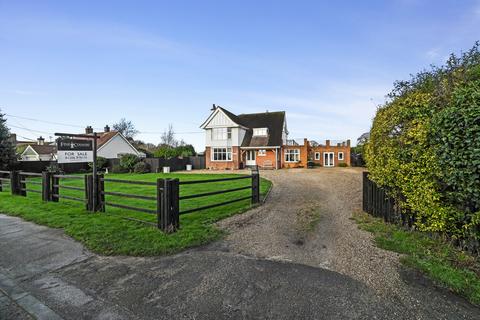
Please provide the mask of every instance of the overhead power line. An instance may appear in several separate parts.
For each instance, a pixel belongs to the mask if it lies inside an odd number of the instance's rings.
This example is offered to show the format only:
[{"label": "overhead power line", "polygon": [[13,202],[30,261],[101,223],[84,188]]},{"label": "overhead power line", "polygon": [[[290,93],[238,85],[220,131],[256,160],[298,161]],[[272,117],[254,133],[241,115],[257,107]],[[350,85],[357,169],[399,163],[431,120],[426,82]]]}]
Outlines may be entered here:
[{"label": "overhead power line", "polygon": [[[27,117],[20,116],[9,114],[5,114],[6,116],[25,120],[45,123],[70,127],[81,128],[85,128],[84,126],[64,123],[45,120]],[[165,132],[163,131],[145,131],[139,130],[138,133],[141,134],[162,134]],[[184,132],[175,132],[175,134],[200,134],[205,133],[202,131],[188,131]],[[23,129],[29,131],[39,132],[42,133],[46,133],[41,131],[28,129],[27,127],[24,127],[20,129]],[[103,130],[103,128],[95,128],[93,129],[99,130]],[[12,125],[12,127],[16,127],[14,126]]]}]

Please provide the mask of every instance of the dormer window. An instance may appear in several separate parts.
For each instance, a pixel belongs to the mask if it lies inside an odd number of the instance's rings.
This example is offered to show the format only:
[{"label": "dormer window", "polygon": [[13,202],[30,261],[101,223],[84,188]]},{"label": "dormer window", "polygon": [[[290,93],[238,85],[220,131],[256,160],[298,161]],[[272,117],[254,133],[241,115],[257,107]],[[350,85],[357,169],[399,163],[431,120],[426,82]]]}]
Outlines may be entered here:
[{"label": "dormer window", "polygon": [[253,136],[267,136],[268,134],[268,128],[254,128],[253,131]]}]

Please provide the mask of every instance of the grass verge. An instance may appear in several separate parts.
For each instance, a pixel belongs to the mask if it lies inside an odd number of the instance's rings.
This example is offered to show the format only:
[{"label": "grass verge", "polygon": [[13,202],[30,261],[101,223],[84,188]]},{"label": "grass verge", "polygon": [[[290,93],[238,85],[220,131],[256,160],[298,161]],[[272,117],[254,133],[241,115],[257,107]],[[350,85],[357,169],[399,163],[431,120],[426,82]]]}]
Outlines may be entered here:
[{"label": "grass verge", "polygon": [[[9,191],[0,192],[0,212],[54,228],[62,228],[66,234],[83,243],[86,247],[95,252],[106,255],[123,255],[146,256],[168,254],[174,253],[190,247],[202,245],[222,237],[223,232],[214,226],[214,222],[247,210],[251,207],[249,200],[242,201],[219,207],[180,216],[180,229],[175,233],[168,235],[153,227],[143,224],[123,219],[125,217],[140,219],[152,222],[156,222],[156,216],[107,206],[105,213],[93,213],[86,211],[82,203],[62,199],[58,202],[42,202],[38,193],[31,193],[24,197],[11,195]],[[154,181],[158,178],[178,178],[182,180],[199,180],[234,176],[236,175],[188,174],[110,174],[108,178],[145,181]],[[251,179],[233,180],[234,181],[198,184],[181,186],[179,195],[197,194],[217,190],[231,189],[249,185]],[[249,195],[250,189],[235,192],[181,201],[179,207],[183,210],[231,200]],[[155,196],[155,186],[132,185],[105,182],[105,190],[126,193]],[[144,208],[155,209],[156,205],[155,201],[149,201],[108,196],[106,201]],[[64,189],[60,188],[61,194],[79,197],[85,197],[81,191]],[[83,187],[83,180],[64,180],[60,184],[72,186]],[[265,195],[271,186],[271,182],[265,179],[261,179],[261,194]],[[41,187],[34,184],[27,184],[27,188],[35,189]]]},{"label": "grass verge", "polygon": [[446,288],[465,297],[472,303],[476,305],[480,305],[480,262],[474,257],[466,253],[455,248],[441,239],[434,239],[423,233],[415,231],[407,231],[396,225],[384,223],[382,219],[375,218],[363,212],[354,214],[354,218],[362,229],[373,233],[376,245],[381,248],[403,254],[401,261],[404,265],[420,270],[438,285]]}]

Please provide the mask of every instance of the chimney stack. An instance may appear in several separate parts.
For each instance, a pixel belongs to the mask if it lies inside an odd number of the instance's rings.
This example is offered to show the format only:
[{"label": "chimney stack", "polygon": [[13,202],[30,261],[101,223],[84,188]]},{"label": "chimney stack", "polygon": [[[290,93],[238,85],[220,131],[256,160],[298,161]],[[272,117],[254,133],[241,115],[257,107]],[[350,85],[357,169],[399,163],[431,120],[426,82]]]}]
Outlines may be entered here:
[{"label": "chimney stack", "polygon": [[41,136],[37,139],[37,144],[40,145],[44,145],[44,143],[45,139]]},{"label": "chimney stack", "polygon": [[85,129],[85,133],[88,134],[93,134],[93,128],[91,126],[87,126]]},{"label": "chimney stack", "polygon": [[217,105],[213,104],[211,111],[215,111],[217,107],[215,106]]},{"label": "chimney stack", "polygon": [[104,128],[104,132],[110,132],[110,126],[109,128],[108,123]]}]

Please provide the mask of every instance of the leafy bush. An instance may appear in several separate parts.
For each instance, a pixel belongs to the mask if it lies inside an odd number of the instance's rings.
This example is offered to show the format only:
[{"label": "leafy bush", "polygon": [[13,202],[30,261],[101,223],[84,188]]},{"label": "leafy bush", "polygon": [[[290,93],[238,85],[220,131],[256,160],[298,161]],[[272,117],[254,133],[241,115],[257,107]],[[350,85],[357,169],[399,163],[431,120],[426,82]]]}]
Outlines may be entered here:
[{"label": "leafy bush", "polygon": [[123,155],[120,159],[120,167],[121,167],[127,171],[132,172],[132,171],[134,168],[135,164],[136,164],[141,160],[136,155],[130,154],[125,154],[127,155]]},{"label": "leafy bush", "polygon": [[[97,156],[97,162],[96,160],[97,168],[98,169],[103,169],[107,166],[108,162],[108,160],[107,159],[103,157]],[[89,163],[88,165],[90,169],[93,169],[93,163]]]},{"label": "leafy bush", "polygon": [[177,149],[173,147],[166,145],[164,145],[160,147],[154,152],[154,156],[168,159],[173,158],[179,156],[179,153]]},{"label": "leafy bush", "polygon": [[119,165],[113,165],[111,171],[113,173],[125,173],[129,171]]},{"label": "leafy bush", "polygon": [[416,226],[422,231],[443,232],[455,238],[472,237],[479,239],[480,211],[480,133],[480,55],[478,42],[471,50],[458,57],[452,55],[445,66],[421,72],[408,81],[397,82],[386,103],[378,109],[370,134],[370,140],[365,146],[365,159],[372,179],[378,184],[384,187],[401,202],[403,208],[412,210],[417,216]]},{"label": "leafy bush", "polygon": [[135,164],[133,171],[136,173],[149,173],[150,171],[150,165],[147,163],[143,162],[139,162]]},{"label": "leafy bush", "polygon": [[343,162],[342,162],[338,164],[338,167],[348,167],[348,164]]}]

